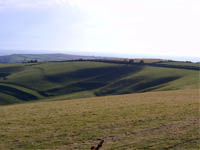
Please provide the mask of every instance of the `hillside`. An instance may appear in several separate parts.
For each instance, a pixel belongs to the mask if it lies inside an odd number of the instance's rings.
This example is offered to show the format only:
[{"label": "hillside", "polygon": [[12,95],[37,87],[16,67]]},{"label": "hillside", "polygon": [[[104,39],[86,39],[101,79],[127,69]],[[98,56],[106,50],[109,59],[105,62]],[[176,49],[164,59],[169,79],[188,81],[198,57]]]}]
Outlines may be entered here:
[{"label": "hillside", "polygon": [[0,56],[0,64],[12,64],[26,62],[33,60],[36,60],[40,62],[55,61],[63,61],[70,60],[87,59],[96,59],[100,57],[86,56],[71,55],[65,54],[12,54],[14,55],[10,55]]},{"label": "hillside", "polygon": [[31,64],[12,64],[14,65],[5,64],[0,65],[0,105],[24,102],[49,98],[52,100],[63,99],[69,99],[85,97],[103,96],[143,92],[152,91],[174,90],[181,89],[195,89],[199,88],[200,81],[199,80],[199,71],[195,70],[151,66],[144,64],[125,64],[109,63],[89,61],[76,61],[72,62],[51,62]]},{"label": "hillside", "polygon": [[39,102],[35,103],[6,106],[0,106],[0,149],[8,149],[33,150],[38,149],[81,150],[89,150],[91,146],[95,146],[100,141],[97,139],[104,139],[105,141],[102,150],[134,150],[138,149],[155,150],[187,150],[192,149],[196,150],[200,148],[199,145],[200,140],[199,135],[199,96],[198,89],[194,90],[183,90],[152,92],[114,96],[63,101],[45,102]]}]

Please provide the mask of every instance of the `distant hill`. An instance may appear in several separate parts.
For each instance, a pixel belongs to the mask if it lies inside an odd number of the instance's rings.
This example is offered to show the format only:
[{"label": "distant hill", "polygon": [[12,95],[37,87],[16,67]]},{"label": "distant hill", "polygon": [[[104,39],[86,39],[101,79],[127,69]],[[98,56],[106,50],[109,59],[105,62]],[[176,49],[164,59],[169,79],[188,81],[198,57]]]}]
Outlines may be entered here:
[{"label": "distant hill", "polygon": [[0,63],[3,64],[10,64],[21,63],[25,61],[25,62],[33,60],[37,60],[39,62],[56,61],[74,60],[83,59],[97,59],[101,57],[87,56],[72,55],[64,54],[13,54],[11,55],[0,56]]}]

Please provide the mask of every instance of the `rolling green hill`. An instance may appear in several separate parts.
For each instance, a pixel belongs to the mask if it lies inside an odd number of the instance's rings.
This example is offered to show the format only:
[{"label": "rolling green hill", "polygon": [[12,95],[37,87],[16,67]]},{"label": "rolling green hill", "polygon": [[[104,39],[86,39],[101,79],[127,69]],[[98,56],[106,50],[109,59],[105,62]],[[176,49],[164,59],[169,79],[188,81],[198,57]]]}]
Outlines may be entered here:
[{"label": "rolling green hill", "polygon": [[193,70],[175,68],[152,66],[144,64],[125,64],[109,63],[89,61],[76,61],[72,62],[52,62],[29,64],[17,64],[13,65],[3,64],[0,65],[0,104],[8,104],[50,98],[51,100],[64,99],[99,96],[123,94],[153,91],[187,89],[192,89],[199,88],[200,81],[199,80],[199,71]]},{"label": "rolling green hill", "polygon": [[20,150],[52,149],[65,150],[89,150],[91,146],[95,146],[99,143],[99,139],[104,139],[105,141],[102,150],[187,150],[198,150],[200,141],[199,134],[199,91],[196,89],[190,90],[161,91],[157,92],[150,92],[115,96],[97,97],[82,99],[64,101],[42,102],[5,106],[0,106],[0,149],[5,150],[9,149]]},{"label": "rolling green hill", "polygon": [[[26,103],[18,105],[0,106],[0,149],[18,149],[23,150],[28,149],[32,150],[37,149],[48,149],[87,150],[92,146],[97,145],[99,139],[105,139],[103,149],[108,150],[119,150],[146,149],[151,150],[158,149],[167,150],[172,149],[176,150],[183,149],[199,149],[199,93],[200,83],[199,76],[200,71],[192,68],[187,69],[186,65],[174,64],[163,66],[155,65],[148,62],[127,64],[119,62],[101,62],[97,60],[93,61],[52,62],[18,64],[0,64],[0,105],[4,105],[16,103]],[[173,65],[177,66],[174,69]]]}]

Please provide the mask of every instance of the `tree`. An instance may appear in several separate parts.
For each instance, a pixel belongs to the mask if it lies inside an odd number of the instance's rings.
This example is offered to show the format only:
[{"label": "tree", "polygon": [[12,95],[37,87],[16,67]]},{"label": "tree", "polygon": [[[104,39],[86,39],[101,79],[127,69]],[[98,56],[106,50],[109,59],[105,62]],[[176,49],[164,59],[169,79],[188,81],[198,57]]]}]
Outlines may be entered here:
[{"label": "tree", "polygon": [[130,59],[129,62],[129,64],[133,64],[134,63],[134,59]]},{"label": "tree", "polygon": [[140,60],[140,64],[144,64],[144,60]]}]

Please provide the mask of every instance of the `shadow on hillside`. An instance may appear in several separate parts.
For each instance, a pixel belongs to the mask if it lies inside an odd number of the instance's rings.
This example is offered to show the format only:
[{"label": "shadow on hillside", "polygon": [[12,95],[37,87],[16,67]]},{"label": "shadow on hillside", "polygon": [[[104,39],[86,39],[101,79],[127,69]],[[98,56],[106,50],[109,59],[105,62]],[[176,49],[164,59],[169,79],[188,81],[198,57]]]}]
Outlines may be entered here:
[{"label": "shadow on hillside", "polygon": [[139,77],[132,79],[121,80],[103,88],[95,92],[96,97],[97,96],[100,96],[120,94],[124,94],[140,92],[145,92],[157,89],[158,88],[159,88],[165,84],[178,79],[181,77],[177,76],[173,76],[171,77],[165,77],[157,79],[153,79],[150,81],[145,81],[143,80],[147,77]]},{"label": "shadow on hillside", "polygon": [[0,68],[0,72],[11,73],[16,72],[23,71],[23,67],[19,66],[14,66],[12,67],[6,67]]},{"label": "shadow on hillside", "polygon": [[[95,68],[81,69],[73,72],[69,72],[58,74],[53,75],[49,75],[45,76],[45,79],[51,82],[60,83],[68,81],[72,81],[73,80],[75,81],[80,80],[97,77],[98,76],[104,75],[108,78],[106,75],[109,74],[110,74],[114,76],[110,77],[111,79],[115,78],[115,79],[122,75],[124,75],[128,73],[135,72],[136,72],[142,69],[142,68],[143,67],[139,66],[122,65],[120,66],[105,67]],[[115,74],[117,74],[118,75],[113,75]]]},{"label": "shadow on hillside", "polygon": [[3,78],[4,78],[10,75],[10,73],[8,73],[0,72],[0,79]]},{"label": "shadow on hillside", "polygon": [[15,66],[13,67],[6,67],[0,68],[0,79],[2,79],[6,80],[6,78],[10,75],[15,72],[18,72],[23,71],[23,67]]},{"label": "shadow on hillside", "polygon": [[148,89],[154,87],[155,90],[157,88],[154,86],[159,86],[170,82],[178,79],[182,77],[177,76],[173,76],[171,77],[165,77],[157,79],[147,82],[138,84],[138,85],[132,87],[131,89],[136,92],[141,92],[146,91],[144,92],[151,91],[151,89]]},{"label": "shadow on hillside", "polygon": [[59,88],[52,89],[47,91],[46,92],[53,95],[57,95],[66,94],[83,91],[92,90],[100,88],[105,86],[115,81],[115,80],[119,80],[121,78],[137,72],[141,70],[143,67],[144,66],[126,65],[122,65],[120,66],[106,67],[96,68],[92,68],[80,70],[69,73],[62,74],[51,76],[47,76],[46,79],[52,82],[63,82],[74,81],[74,83],[72,83],[66,86]]},{"label": "shadow on hillside", "polygon": [[17,89],[10,87],[2,85],[0,85],[0,92],[5,94],[10,95],[24,101],[34,100],[38,99],[37,97],[31,94],[27,93],[23,91],[21,91]]}]

